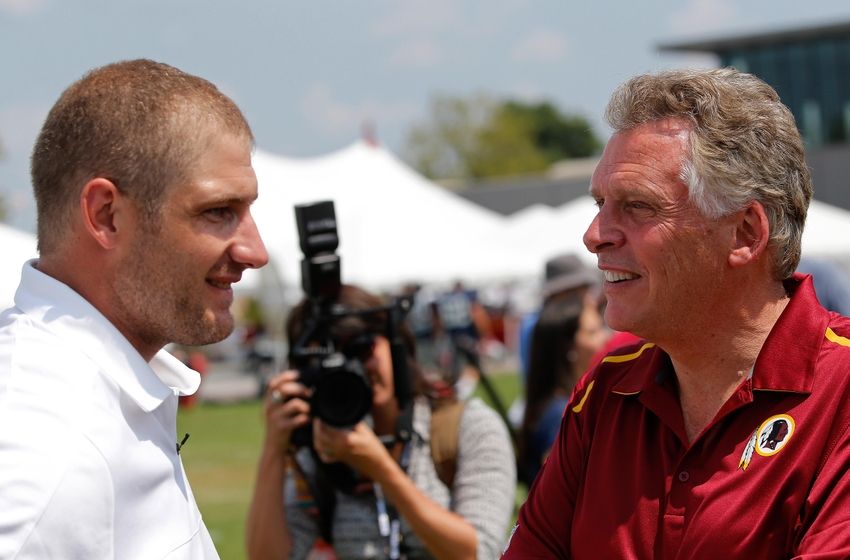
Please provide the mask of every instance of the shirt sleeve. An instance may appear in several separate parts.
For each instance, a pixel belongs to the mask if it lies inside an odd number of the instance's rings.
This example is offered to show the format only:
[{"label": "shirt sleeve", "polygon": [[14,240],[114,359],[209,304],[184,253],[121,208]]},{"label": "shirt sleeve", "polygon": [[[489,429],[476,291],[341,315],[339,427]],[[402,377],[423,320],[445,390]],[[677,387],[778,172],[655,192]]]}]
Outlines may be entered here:
[{"label": "shirt sleeve", "polygon": [[516,476],[515,459],[507,429],[499,416],[491,409],[478,400],[473,400],[466,405],[460,426],[456,475],[451,492],[452,510],[475,526],[478,539],[477,558],[497,558],[503,547],[515,498]]},{"label": "shirt sleeve", "polygon": [[799,543],[795,551],[794,559],[841,559],[850,558],[850,426],[848,426],[825,462],[806,500],[806,510],[801,519]]},{"label": "shirt sleeve", "polygon": [[570,558],[572,521],[575,508],[578,485],[583,468],[585,454],[582,436],[582,425],[587,414],[585,406],[593,387],[592,376],[584,376],[576,387],[564,413],[558,433],[550,453],[530,490],[527,498],[520,510],[516,526],[502,558],[506,560],[521,559],[533,559]]}]

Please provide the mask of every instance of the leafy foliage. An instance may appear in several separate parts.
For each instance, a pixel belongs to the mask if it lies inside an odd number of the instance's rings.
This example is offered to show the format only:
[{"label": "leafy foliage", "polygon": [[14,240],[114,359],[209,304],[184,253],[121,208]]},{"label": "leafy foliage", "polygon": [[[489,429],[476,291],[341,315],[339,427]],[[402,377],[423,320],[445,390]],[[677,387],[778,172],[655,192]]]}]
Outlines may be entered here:
[{"label": "leafy foliage", "polygon": [[407,139],[407,159],[423,174],[432,178],[455,178],[474,179],[496,176],[540,172],[558,160],[592,155],[600,149],[601,145],[587,120],[580,116],[563,114],[550,102],[528,103],[513,100],[499,101],[483,95],[477,95],[469,98],[435,97],[431,102],[429,123],[412,127]]}]

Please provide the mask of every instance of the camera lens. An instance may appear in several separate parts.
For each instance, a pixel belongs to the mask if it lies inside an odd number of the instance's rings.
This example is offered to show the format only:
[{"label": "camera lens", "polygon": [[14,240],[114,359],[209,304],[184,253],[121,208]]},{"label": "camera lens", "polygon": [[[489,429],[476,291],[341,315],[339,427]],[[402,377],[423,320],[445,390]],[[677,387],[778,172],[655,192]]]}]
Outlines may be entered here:
[{"label": "camera lens", "polygon": [[337,427],[347,427],[356,424],[367,414],[371,407],[372,395],[371,387],[360,363],[355,360],[347,360],[342,366],[324,370],[316,383],[311,405],[314,414],[328,424]]}]

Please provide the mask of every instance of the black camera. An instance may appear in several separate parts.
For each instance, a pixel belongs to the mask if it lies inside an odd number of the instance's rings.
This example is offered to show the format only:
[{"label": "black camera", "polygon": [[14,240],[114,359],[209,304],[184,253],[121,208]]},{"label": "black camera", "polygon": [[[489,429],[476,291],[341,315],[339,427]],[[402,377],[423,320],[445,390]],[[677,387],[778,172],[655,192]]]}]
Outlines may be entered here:
[{"label": "black camera", "polygon": [[[296,205],[295,212],[301,249],[304,256],[301,264],[302,284],[308,307],[303,332],[289,350],[290,365],[299,371],[299,381],[313,391],[310,401],[312,415],[335,427],[350,427],[364,418],[372,406],[372,393],[371,384],[363,365],[373,349],[374,339],[367,334],[347,340],[340,339],[338,326],[350,317],[382,314],[387,317],[384,331],[390,343],[394,373],[395,391],[400,407],[405,406],[411,399],[411,384],[407,376],[406,357],[403,345],[397,334],[397,328],[410,306],[410,298],[401,298],[388,306],[372,309],[347,309],[337,301],[341,286],[341,260],[336,251],[339,245],[336,217],[332,200],[312,204]],[[298,446],[311,444],[310,429],[293,434],[293,443]]]},{"label": "black camera", "polygon": [[360,361],[343,354],[330,332],[333,322],[346,314],[337,304],[336,299],[341,287],[341,259],[336,253],[339,243],[333,202],[325,201],[312,204],[295,206],[295,211],[301,249],[304,255],[302,262],[302,286],[311,309],[301,337],[290,351],[291,364],[298,369],[301,383],[312,389],[311,413],[330,425],[338,427],[352,426],[361,420],[370,409],[372,398],[371,386]]}]

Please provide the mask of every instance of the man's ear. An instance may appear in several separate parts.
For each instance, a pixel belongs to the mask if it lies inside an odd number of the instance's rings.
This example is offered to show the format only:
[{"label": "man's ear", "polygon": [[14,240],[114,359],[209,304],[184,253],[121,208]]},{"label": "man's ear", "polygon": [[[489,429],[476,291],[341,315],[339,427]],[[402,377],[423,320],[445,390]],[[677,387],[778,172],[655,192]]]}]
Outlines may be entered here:
[{"label": "man's ear", "polygon": [[734,267],[743,266],[760,258],[767,248],[770,232],[770,225],[763,205],[759,202],[753,201],[737,214],[736,218],[733,245],[729,257],[729,264]]},{"label": "man's ear", "polygon": [[117,215],[124,203],[123,197],[115,184],[109,180],[101,177],[92,179],[83,186],[80,197],[81,213],[85,230],[96,243],[105,249],[110,249],[115,246],[118,230]]}]

